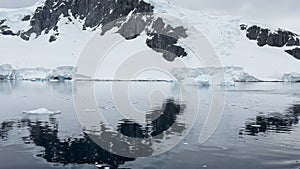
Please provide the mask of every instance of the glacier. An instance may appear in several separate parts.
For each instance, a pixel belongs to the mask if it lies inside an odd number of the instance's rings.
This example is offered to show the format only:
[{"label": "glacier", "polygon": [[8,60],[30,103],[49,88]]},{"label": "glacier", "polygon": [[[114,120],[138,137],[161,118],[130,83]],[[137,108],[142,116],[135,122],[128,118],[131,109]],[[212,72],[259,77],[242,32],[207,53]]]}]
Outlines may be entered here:
[{"label": "glacier", "polygon": [[18,80],[23,80],[40,81],[48,79],[46,78],[51,71],[51,69],[41,68],[20,68],[15,70],[15,74],[13,75],[11,79]]},{"label": "glacier", "polygon": [[71,66],[61,66],[54,69],[42,68],[43,67],[33,68],[19,68],[15,69],[10,65],[6,64],[4,65],[0,65],[0,80],[20,80],[41,81],[48,81],[53,80],[60,81],[73,80],[76,72],[78,68]]},{"label": "glacier", "polygon": [[294,73],[284,74],[283,78],[282,76],[282,81],[285,82],[292,82],[293,83],[300,82],[300,73],[298,73],[292,72]]},{"label": "glacier", "polygon": [[224,78],[219,80],[216,85],[223,86],[234,86],[236,81],[237,82],[259,82],[263,81],[245,72],[243,68],[239,67],[231,66],[227,67],[220,68],[220,67],[197,68],[176,68],[172,69],[171,74],[179,81],[186,82],[190,80],[191,79],[201,86],[206,86],[214,84],[210,81],[210,77],[219,75]]}]

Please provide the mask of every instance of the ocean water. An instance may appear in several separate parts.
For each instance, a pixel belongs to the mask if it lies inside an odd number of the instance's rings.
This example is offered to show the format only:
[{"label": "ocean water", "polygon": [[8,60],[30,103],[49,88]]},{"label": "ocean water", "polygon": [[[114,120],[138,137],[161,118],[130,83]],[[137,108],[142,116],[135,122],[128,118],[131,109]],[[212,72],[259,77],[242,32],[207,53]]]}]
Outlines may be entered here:
[{"label": "ocean water", "polygon": [[[267,169],[300,168],[300,131],[299,127],[300,105],[300,84],[280,83],[239,83],[232,87],[220,88],[189,86],[181,86],[174,82],[45,82],[1,81],[0,86],[0,169],[37,168],[156,168],[226,168]],[[55,111],[60,111],[60,114],[27,114],[22,112],[44,108]],[[212,117],[210,110],[220,105],[223,110]],[[199,141],[200,134],[209,133],[203,143]],[[214,102],[214,96],[225,96],[219,99],[220,104]]]}]

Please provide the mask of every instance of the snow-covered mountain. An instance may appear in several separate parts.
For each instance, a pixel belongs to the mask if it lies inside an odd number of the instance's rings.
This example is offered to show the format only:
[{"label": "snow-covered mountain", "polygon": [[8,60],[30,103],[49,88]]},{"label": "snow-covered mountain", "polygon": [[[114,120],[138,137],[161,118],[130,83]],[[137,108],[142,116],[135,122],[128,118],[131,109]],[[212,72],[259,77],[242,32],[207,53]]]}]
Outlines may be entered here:
[{"label": "snow-covered mountain", "polygon": [[[171,62],[176,59],[180,59],[189,62],[191,53],[180,41],[189,38],[192,32],[188,29],[191,24],[205,35],[215,49],[216,53],[224,67],[233,66],[239,67],[252,76],[262,80],[282,80],[285,74],[300,73],[300,53],[299,34],[248,20],[239,17],[224,15],[220,13],[187,10],[174,6],[170,1],[164,0],[70,0],[43,0],[31,7],[19,9],[0,9],[0,42],[1,64],[11,64],[15,69],[22,68],[44,67],[54,69],[59,66],[66,65],[75,66],[82,49],[91,37],[100,31],[102,35],[116,27],[117,33],[129,41],[137,39],[139,35],[145,34],[141,42],[147,47],[162,55],[164,59]],[[185,23],[178,23],[151,16],[155,13],[162,14],[166,13],[182,19]],[[128,19],[107,24],[121,17]],[[133,14],[147,13],[146,17]],[[202,67],[196,65],[190,64],[195,68]]]}]

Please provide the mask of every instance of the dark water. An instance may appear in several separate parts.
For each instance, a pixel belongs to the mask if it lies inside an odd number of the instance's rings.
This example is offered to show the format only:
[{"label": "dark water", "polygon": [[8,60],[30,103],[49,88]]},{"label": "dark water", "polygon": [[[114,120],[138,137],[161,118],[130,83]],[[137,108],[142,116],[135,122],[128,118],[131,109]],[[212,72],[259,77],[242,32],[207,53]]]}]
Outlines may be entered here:
[{"label": "dark water", "polygon": [[[188,86],[183,92],[195,89],[200,92],[200,110],[195,123],[186,136],[185,133],[190,125],[183,120],[183,115],[189,113],[191,105],[178,97],[178,86],[172,83],[141,83],[137,82],[132,85],[130,99],[135,108],[145,113],[140,116],[145,120],[138,121],[117,115],[118,110],[110,96],[109,86],[110,82],[100,82],[96,84],[96,97],[99,102],[98,109],[101,109],[113,127],[106,124],[99,124],[101,130],[96,133],[90,132],[80,125],[73,103],[73,95],[76,95],[77,87],[85,86],[85,83],[77,83],[73,89],[73,83],[5,82],[0,82],[0,103],[1,107],[0,118],[0,169],[31,168],[234,168],[263,168],[283,168],[300,169],[300,135],[299,124],[300,108],[300,84],[266,83],[239,84],[235,87],[226,88],[226,102],[222,119],[217,129],[207,142],[200,144],[198,139],[209,109],[212,90],[208,88],[199,88],[195,86]],[[155,142],[170,139],[174,136],[185,136],[178,144],[176,143],[172,149],[159,155],[152,156],[156,150],[153,146],[154,142],[147,139],[158,136]],[[111,152],[95,143],[95,138],[110,145],[111,149],[119,149],[125,152],[134,153],[136,149],[143,149],[144,158],[122,157]],[[63,113],[56,115],[30,115],[21,113],[25,110],[37,109],[43,107],[52,110],[59,110]],[[152,104],[148,102],[148,92],[158,89],[165,91],[163,96],[154,96]],[[120,135],[145,139],[145,141],[128,142]],[[121,140],[124,144],[113,144],[107,138]],[[125,108],[127,103],[124,100]]]}]

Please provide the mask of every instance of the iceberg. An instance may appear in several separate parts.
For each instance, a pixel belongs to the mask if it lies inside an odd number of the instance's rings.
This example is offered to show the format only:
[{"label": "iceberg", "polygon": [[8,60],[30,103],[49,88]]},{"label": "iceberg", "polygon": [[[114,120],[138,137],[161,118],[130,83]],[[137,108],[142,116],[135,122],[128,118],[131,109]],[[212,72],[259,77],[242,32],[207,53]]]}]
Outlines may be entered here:
[{"label": "iceberg", "polygon": [[12,77],[14,70],[11,65],[7,64],[3,64],[5,65],[0,65],[0,80],[8,80],[12,79]]},{"label": "iceberg", "polygon": [[225,86],[223,87],[230,86],[235,86],[235,82],[233,78],[229,76],[225,76],[223,80],[221,81],[220,86]]},{"label": "iceberg", "polygon": [[52,71],[47,77],[48,80],[56,80],[60,81],[71,80],[73,79],[74,75],[77,71],[77,68],[72,66],[62,66],[60,67],[55,68],[57,69],[52,70]]},{"label": "iceberg", "polygon": [[49,110],[45,108],[40,108],[38,109],[26,111],[23,111],[24,114],[37,115],[52,115],[61,114],[61,111],[55,111]]},{"label": "iceberg", "polygon": [[210,86],[211,84],[210,76],[206,74],[202,74],[204,75],[200,75],[195,78],[196,83],[201,86]]},{"label": "iceberg", "polygon": [[293,83],[300,82],[300,73],[290,73],[288,74],[284,74],[282,78],[282,81],[285,82],[292,82]]}]

